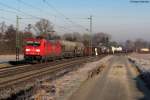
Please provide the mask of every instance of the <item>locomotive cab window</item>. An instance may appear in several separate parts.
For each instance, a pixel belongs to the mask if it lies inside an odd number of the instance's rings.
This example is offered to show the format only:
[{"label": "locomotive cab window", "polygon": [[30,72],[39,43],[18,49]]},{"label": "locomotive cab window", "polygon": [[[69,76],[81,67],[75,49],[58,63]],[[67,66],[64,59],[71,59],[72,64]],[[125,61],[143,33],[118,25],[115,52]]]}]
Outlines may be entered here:
[{"label": "locomotive cab window", "polygon": [[40,42],[36,41],[28,41],[27,40],[26,45],[31,46],[40,46]]}]

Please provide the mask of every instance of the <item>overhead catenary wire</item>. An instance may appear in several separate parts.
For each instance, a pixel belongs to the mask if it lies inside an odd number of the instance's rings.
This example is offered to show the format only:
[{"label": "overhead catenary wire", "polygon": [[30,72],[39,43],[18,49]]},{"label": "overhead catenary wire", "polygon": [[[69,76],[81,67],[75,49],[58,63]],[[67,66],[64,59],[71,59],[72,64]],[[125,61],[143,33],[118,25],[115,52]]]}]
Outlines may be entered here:
[{"label": "overhead catenary wire", "polygon": [[[60,16],[64,17],[64,19],[76,26],[77,26],[85,30],[86,32],[87,30],[88,29],[83,26],[73,21],[68,17],[61,12],[55,7],[46,0],[43,0],[44,3],[48,5],[48,6],[56,11]],[[89,31],[88,30],[88,32],[89,32]]]},{"label": "overhead catenary wire", "polygon": [[51,14],[52,13],[47,12],[44,10],[38,7],[26,2],[22,0],[17,0],[19,3],[24,4],[24,5],[34,9],[43,13],[48,14],[54,16],[56,16]]},{"label": "overhead catenary wire", "polygon": [[[18,13],[15,11],[13,11],[5,9],[0,8],[0,11],[10,13],[15,15],[15,17]],[[3,16],[1,16],[2,19],[10,21],[14,23],[16,23],[16,21],[9,18],[7,18]],[[21,22],[25,24],[27,23]],[[23,14],[22,13],[22,15],[23,15]]]},{"label": "overhead catenary wire", "polygon": [[43,10],[30,4],[25,2],[21,0],[17,0],[18,2],[23,4],[34,9],[38,9],[39,11],[43,11]]},{"label": "overhead catenary wire", "polygon": [[[0,8],[0,11],[9,13],[17,15],[17,12],[15,11],[13,11],[5,9]],[[22,13],[22,15],[23,15],[23,14]]]},{"label": "overhead catenary wire", "polygon": [[[25,16],[29,16],[33,19],[43,19],[43,18],[30,14],[20,10],[21,9],[18,9],[14,7],[8,5],[4,3],[0,2],[0,5],[11,10],[14,10],[12,11],[8,11],[1,9],[1,11],[3,11],[10,12],[10,13],[14,12],[14,14],[18,15],[19,12],[19,16],[21,14]],[[8,20],[7,18],[3,17],[3,19]],[[16,22],[16,21],[15,20],[15,22]],[[14,23],[14,22],[13,21],[13,23]],[[22,21],[22,23],[23,23],[23,22]]]},{"label": "overhead catenary wire", "polygon": [[72,30],[63,26],[57,25],[55,26],[58,27],[60,29],[65,31],[65,33],[74,32]]},{"label": "overhead catenary wire", "polygon": [[34,18],[41,19],[41,18],[33,15],[20,10],[21,9],[18,9],[14,7],[8,5],[1,2],[0,1],[0,5],[4,7],[8,8],[12,10],[14,10],[25,15],[29,16]]},{"label": "overhead catenary wire", "polygon": [[[5,21],[9,21],[13,23],[16,23],[16,20],[12,20],[12,19],[6,17],[0,16],[0,18],[4,20]],[[28,25],[27,23],[22,22],[23,24]],[[13,25],[15,24],[10,24]]]},{"label": "overhead catenary wire", "polygon": [[[27,16],[30,16],[31,18],[33,18],[33,19],[43,19],[41,17],[30,14],[19,9],[17,9],[18,8],[13,7],[1,2],[0,2],[0,5],[6,8],[10,9],[10,10],[1,9],[3,11],[9,12],[17,15],[18,13],[21,13],[19,14],[20,15],[20,14],[26,16],[27,15]],[[60,14],[64,16],[65,20],[68,20],[65,15],[62,14]],[[28,6],[34,7],[35,9],[38,7],[35,7],[29,4]],[[73,22],[69,18],[70,22],[73,24]],[[60,28],[59,25],[53,24],[57,26]],[[67,28],[63,27],[63,29],[67,29]],[[17,0],[17,1],[22,1],[22,0]],[[26,4],[27,5],[27,3],[24,2],[24,4]],[[40,8],[38,9],[39,10]],[[61,28],[62,28],[62,25]],[[13,10],[11,11],[11,10]],[[41,10],[42,10],[42,9]],[[60,12],[61,13],[61,12]],[[71,29],[70,29],[71,30]],[[73,32],[73,31],[72,32]]]},{"label": "overhead catenary wire", "polygon": [[12,22],[13,23],[17,21],[15,21],[10,19],[2,16],[0,16],[1,19],[8,20]]},{"label": "overhead catenary wire", "polygon": [[[18,2],[24,4],[24,5],[39,11],[43,12],[47,14],[51,14],[51,13],[43,11],[41,8],[35,6],[25,2],[22,0],[17,0]],[[53,25],[58,27],[62,29],[63,27],[63,29],[67,29],[68,31],[68,29],[62,26],[56,25],[56,23],[53,23],[51,22]],[[57,15],[52,15],[55,17]],[[26,17],[25,19],[27,19]],[[30,18],[29,17],[29,19],[30,19]]]}]

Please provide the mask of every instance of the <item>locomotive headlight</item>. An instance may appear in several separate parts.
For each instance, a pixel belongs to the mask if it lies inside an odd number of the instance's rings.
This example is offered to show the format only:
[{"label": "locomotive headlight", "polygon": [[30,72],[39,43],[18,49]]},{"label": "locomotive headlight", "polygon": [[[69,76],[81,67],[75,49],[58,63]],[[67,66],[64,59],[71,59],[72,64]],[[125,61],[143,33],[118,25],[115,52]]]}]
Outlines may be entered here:
[{"label": "locomotive headlight", "polygon": [[25,49],[26,52],[30,51],[30,49]]},{"label": "locomotive headlight", "polygon": [[36,49],[36,52],[40,52],[40,49]]}]

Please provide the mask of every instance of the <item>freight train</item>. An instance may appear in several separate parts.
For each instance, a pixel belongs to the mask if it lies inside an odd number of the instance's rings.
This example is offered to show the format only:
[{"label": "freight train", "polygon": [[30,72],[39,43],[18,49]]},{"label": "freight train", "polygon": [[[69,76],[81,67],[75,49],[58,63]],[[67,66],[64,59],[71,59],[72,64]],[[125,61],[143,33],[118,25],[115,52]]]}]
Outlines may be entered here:
[{"label": "freight train", "polygon": [[66,58],[77,57],[87,55],[89,54],[85,54],[88,52],[85,52],[85,45],[84,47],[83,43],[79,42],[74,42],[62,40],[54,39],[49,40],[44,38],[39,37],[37,38],[26,38],[25,40],[24,53],[24,57],[25,61],[35,61],[42,62],[46,60],[52,60]]},{"label": "freight train", "polygon": [[24,57],[25,61],[35,61],[42,62],[50,60],[60,59],[67,58],[77,57],[84,56],[89,56],[93,55],[97,56],[103,54],[111,54],[115,52],[116,53],[123,53],[123,51],[121,47],[117,48],[113,47],[114,48],[110,48],[105,46],[91,46],[93,47],[87,46],[89,47],[85,46],[82,42],[75,42],[69,41],[58,39],[54,37],[50,36],[52,37],[49,39],[44,38],[40,36],[39,37],[33,38],[26,38],[25,40],[24,53]]}]

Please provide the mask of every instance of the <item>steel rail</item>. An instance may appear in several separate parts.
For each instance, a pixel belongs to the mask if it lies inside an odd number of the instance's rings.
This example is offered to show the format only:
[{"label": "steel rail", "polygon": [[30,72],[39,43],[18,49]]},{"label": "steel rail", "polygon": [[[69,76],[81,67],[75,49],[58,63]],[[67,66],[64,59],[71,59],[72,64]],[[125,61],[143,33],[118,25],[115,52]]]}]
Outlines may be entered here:
[{"label": "steel rail", "polygon": [[39,69],[38,68],[35,70],[26,71],[21,73],[17,73],[6,77],[0,78],[0,88],[6,87],[9,86],[13,86],[11,85],[26,81],[30,79],[34,78],[47,74],[52,74],[64,69],[69,68],[72,66],[83,63],[92,59],[94,58],[92,57],[88,58],[80,59],[70,61],[66,61],[66,62],[51,66],[53,65],[49,64],[45,65],[45,67],[41,66],[43,67]]}]

